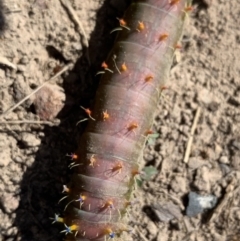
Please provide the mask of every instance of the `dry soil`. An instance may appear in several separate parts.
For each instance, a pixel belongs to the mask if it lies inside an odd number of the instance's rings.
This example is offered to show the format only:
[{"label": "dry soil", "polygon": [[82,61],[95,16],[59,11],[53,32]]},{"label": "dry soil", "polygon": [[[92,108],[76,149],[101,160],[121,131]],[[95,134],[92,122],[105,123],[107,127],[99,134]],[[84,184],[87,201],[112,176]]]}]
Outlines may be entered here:
[{"label": "dry soil", "polygon": [[[58,225],[51,225],[50,217],[63,211],[63,204],[57,202],[62,196],[62,185],[69,181],[69,158],[65,156],[74,151],[85,123],[76,124],[86,116],[80,106],[89,106],[93,100],[98,81],[95,75],[110,49],[114,36],[108,33],[118,24],[117,17],[121,17],[127,5],[128,0],[69,0],[68,2],[74,10],[75,16],[68,12],[60,0],[5,0],[0,8],[4,16],[0,15],[1,32],[0,47],[0,111],[1,115],[0,126],[0,240],[17,240],[32,241],[63,240]],[[180,61],[173,66],[167,88],[156,112],[154,127],[159,136],[154,142],[147,145],[144,152],[144,165],[154,167],[157,172],[149,181],[144,181],[136,195],[130,218],[130,225],[133,231],[129,236],[129,240],[158,241],[240,241],[240,68],[240,0],[195,0],[193,4],[195,9],[189,18],[183,37]],[[201,195],[215,195],[218,199],[217,206],[194,217],[187,217],[188,194],[191,190]],[[11,112],[5,112],[67,65],[68,70]],[[174,205],[176,218],[169,221],[159,221],[155,207],[166,207],[166,203]],[[198,108],[200,113],[192,143],[189,157],[184,163],[184,157],[191,134],[191,130]]]}]

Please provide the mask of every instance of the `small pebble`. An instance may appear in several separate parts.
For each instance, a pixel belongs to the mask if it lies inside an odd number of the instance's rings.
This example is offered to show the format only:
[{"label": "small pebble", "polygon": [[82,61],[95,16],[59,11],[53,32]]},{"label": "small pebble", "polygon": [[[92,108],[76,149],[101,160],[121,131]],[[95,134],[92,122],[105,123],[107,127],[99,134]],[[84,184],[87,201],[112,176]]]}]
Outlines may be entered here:
[{"label": "small pebble", "polygon": [[0,167],[4,167],[8,166],[11,161],[12,161],[11,154],[12,150],[11,148],[15,146],[17,142],[16,143],[16,139],[10,136],[7,136],[7,134],[3,134],[1,135],[0,136]]},{"label": "small pebble", "polygon": [[229,164],[229,160],[227,156],[221,156],[219,160],[220,163],[225,164]]},{"label": "small pebble", "polygon": [[240,150],[240,137],[239,139],[235,139],[232,143],[232,144],[236,149]]},{"label": "small pebble", "polygon": [[11,152],[10,148],[5,148],[4,151],[3,150],[0,154],[0,167],[3,167],[8,166],[8,165],[11,161]]},{"label": "small pebble", "polygon": [[19,63],[23,65],[27,65],[29,62],[29,61],[27,56],[23,56],[20,60]]},{"label": "small pebble", "polygon": [[239,154],[234,154],[236,155],[233,155],[231,159],[232,159],[231,162],[232,166],[234,169],[239,171],[240,169],[240,158]]},{"label": "small pebble", "polygon": [[66,97],[63,89],[60,87],[56,85],[51,84],[47,84],[35,94],[34,104],[36,111],[37,115],[43,120],[51,120],[55,118],[60,113],[63,108],[65,104]]},{"label": "small pebble", "polygon": [[158,229],[154,222],[150,221],[148,221],[147,229],[150,233],[151,235],[156,236],[158,231]]},{"label": "small pebble", "polygon": [[22,133],[21,137],[21,141],[27,146],[39,146],[41,144],[41,140],[36,138],[36,136],[30,133]]},{"label": "small pebble", "polygon": [[194,217],[201,213],[206,209],[211,209],[215,207],[217,203],[217,197],[213,195],[209,195],[205,196],[200,195],[194,192],[190,192],[188,196],[189,201],[188,204],[186,212],[187,216],[192,217]]},{"label": "small pebble", "polygon": [[223,176],[228,175],[226,174],[230,173],[231,169],[228,165],[224,164],[221,163],[220,166],[220,168],[223,174]]},{"label": "small pebble", "polygon": [[14,194],[6,193],[2,193],[2,195],[0,197],[0,201],[3,207],[5,212],[10,213],[11,213],[15,210],[16,210],[19,205],[19,198],[14,196],[16,195]]}]

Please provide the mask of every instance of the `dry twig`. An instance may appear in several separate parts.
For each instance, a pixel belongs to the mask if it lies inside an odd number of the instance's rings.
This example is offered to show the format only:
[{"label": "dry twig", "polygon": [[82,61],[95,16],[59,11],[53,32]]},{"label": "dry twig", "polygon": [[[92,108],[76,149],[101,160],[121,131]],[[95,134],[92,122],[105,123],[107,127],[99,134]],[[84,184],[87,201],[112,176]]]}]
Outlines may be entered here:
[{"label": "dry twig", "polygon": [[149,241],[147,239],[136,226],[135,228],[136,230],[139,235],[143,241]]},{"label": "dry twig", "polygon": [[60,0],[62,4],[65,8],[70,16],[75,25],[76,25],[78,32],[82,38],[83,39],[83,43],[87,49],[89,46],[87,36],[82,24],[79,19],[77,15],[74,10],[70,4],[68,0]]},{"label": "dry twig", "polygon": [[0,64],[5,65],[11,68],[16,70],[17,69],[16,65],[15,65],[9,61],[4,57],[0,56]]},{"label": "dry twig", "polygon": [[226,188],[226,192],[221,202],[216,208],[214,211],[214,212],[209,220],[209,222],[210,224],[214,222],[219,216],[224,208],[226,208],[226,206],[229,202],[232,197],[239,191],[239,187],[238,186],[235,190],[235,186],[236,188],[235,180],[231,181]]},{"label": "dry twig", "polygon": [[194,121],[191,129],[190,136],[188,141],[187,146],[185,153],[184,159],[184,163],[188,163],[189,158],[191,150],[191,148],[193,140],[193,136],[195,132],[195,128],[196,129],[199,118],[200,117],[201,109],[199,106],[195,115]]},{"label": "dry twig", "polygon": [[59,122],[42,121],[26,120],[21,120],[13,121],[9,120],[11,121],[5,120],[7,121],[1,121],[0,119],[0,125],[3,124],[14,124],[12,125],[17,124],[33,124],[46,125],[53,126],[59,124]]}]

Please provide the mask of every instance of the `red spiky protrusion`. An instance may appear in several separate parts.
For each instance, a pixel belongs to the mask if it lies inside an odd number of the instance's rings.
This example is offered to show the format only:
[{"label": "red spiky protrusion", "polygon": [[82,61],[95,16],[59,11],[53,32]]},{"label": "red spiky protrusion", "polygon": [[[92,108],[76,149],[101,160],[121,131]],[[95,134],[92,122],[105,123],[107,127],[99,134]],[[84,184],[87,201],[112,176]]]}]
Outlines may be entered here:
[{"label": "red spiky protrusion", "polygon": [[151,129],[150,129],[146,131],[145,134],[146,136],[150,135],[154,133]]},{"label": "red spiky protrusion", "polygon": [[169,88],[166,86],[161,86],[160,89],[161,92]]},{"label": "red spiky protrusion", "polygon": [[162,35],[161,33],[158,39],[159,42],[165,41],[169,36],[170,35],[166,33],[162,33]]},{"label": "red spiky protrusion", "polygon": [[81,106],[81,107],[85,112],[88,116],[89,118],[95,121],[95,119],[91,116],[92,112],[89,108],[85,108]]},{"label": "red spiky protrusion", "polygon": [[194,9],[195,8],[191,5],[187,6],[184,8],[184,11],[188,13],[188,12],[192,12]]},{"label": "red spiky protrusion", "polygon": [[130,30],[130,29],[127,25],[127,23],[124,19],[120,18],[122,19],[117,18],[119,22],[120,27],[118,27],[112,30],[110,33],[112,33],[116,31],[120,31],[124,29],[123,28],[128,30],[129,32]]},{"label": "red spiky protrusion", "polygon": [[129,30],[131,29],[127,26],[127,23],[124,19],[120,18],[122,19],[117,18],[119,22],[121,28],[122,27],[126,29]]},{"label": "red spiky protrusion", "polygon": [[70,154],[65,155],[68,156],[72,159],[70,160],[77,160],[78,159],[78,155],[74,153],[72,153]]},{"label": "red spiky protrusion", "polygon": [[108,67],[108,66],[105,61],[104,61],[101,66],[102,68],[107,69]]},{"label": "red spiky protrusion", "polygon": [[125,206],[126,208],[132,205],[132,201],[126,200],[125,202]]},{"label": "red spiky protrusion", "polygon": [[179,44],[176,44],[174,47],[175,51],[176,49],[181,50],[182,48],[183,47]]},{"label": "red spiky protrusion", "polygon": [[127,129],[129,132],[133,131],[139,127],[138,123],[137,122],[133,122],[129,124],[127,128]]},{"label": "red spiky protrusion", "polygon": [[113,72],[110,68],[109,70],[109,66],[105,63],[107,62],[104,61],[101,66],[103,68],[105,69],[103,70],[106,70],[110,72],[110,73],[114,73]]},{"label": "red spiky protrusion", "polygon": [[179,3],[181,1],[179,0],[169,0],[170,7],[171,6],[173,6]]},{"label": "red spiky protrusion", "polygon": [[127,26],[127,24],[125,20],[123,19],[118,19],[119,21],[120,26],[125,27]]},{"label": "red spiky protrusion", "polygon": [[123,167],[123,163],[121,162],[117,162],[116,165],[113,166],[111,170],[113,173],[117,173],[118,174],[122,172]]},{"label": "red spiky protrusion", "polygon": [[105,71],[101,71],[97,72],[96,76],[97,75],[106,73],[104,72],[107,71],[111,73],[113,73],[113,72],[110,68],[109,70],[108,64],[104,61],[101,66],[104,70]]},{"label": "red spiky protrusion", "polygon": [[138,175],[142,173],[137,169],[133,169],[131,172],[133,177],[136,177],[134,176]]},{"label": "red spiky protrusion", "polygon": [[153,75],[150,74],[146,76],[145,79],[144,79],[146,83],[152,82],[153,78],[154,79]]}]

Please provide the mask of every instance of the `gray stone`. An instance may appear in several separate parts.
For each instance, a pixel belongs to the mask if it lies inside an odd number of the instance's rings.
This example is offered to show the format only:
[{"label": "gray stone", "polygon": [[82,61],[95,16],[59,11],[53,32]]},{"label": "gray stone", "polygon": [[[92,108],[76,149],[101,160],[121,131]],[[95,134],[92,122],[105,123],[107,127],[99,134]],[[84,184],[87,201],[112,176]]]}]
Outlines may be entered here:
[{"label": "gray stone", "polygon": [[190,192],[188,196],[189,200],[186,212],[187,216],[192,217],[193,217],[201,213],[206,209],[212,209],[217,203],[217,197],[213,195],[209,195],[205,196],[200,195],[194,192]]},{"label": "gray stone", "polygon": [[240,137],[239,139],[235,139],[232,143],[232,144],[236,149],[240,150]]},{"label": "gray stone", "polygon": [[168,203],[163,203],[154,205],[153,204],[152,209],[160,221],[164,222],[168,222],[173,219],[180,219],[182,218],[182,214],[180,208],[178,206],[171,202],[166,202]]}]

